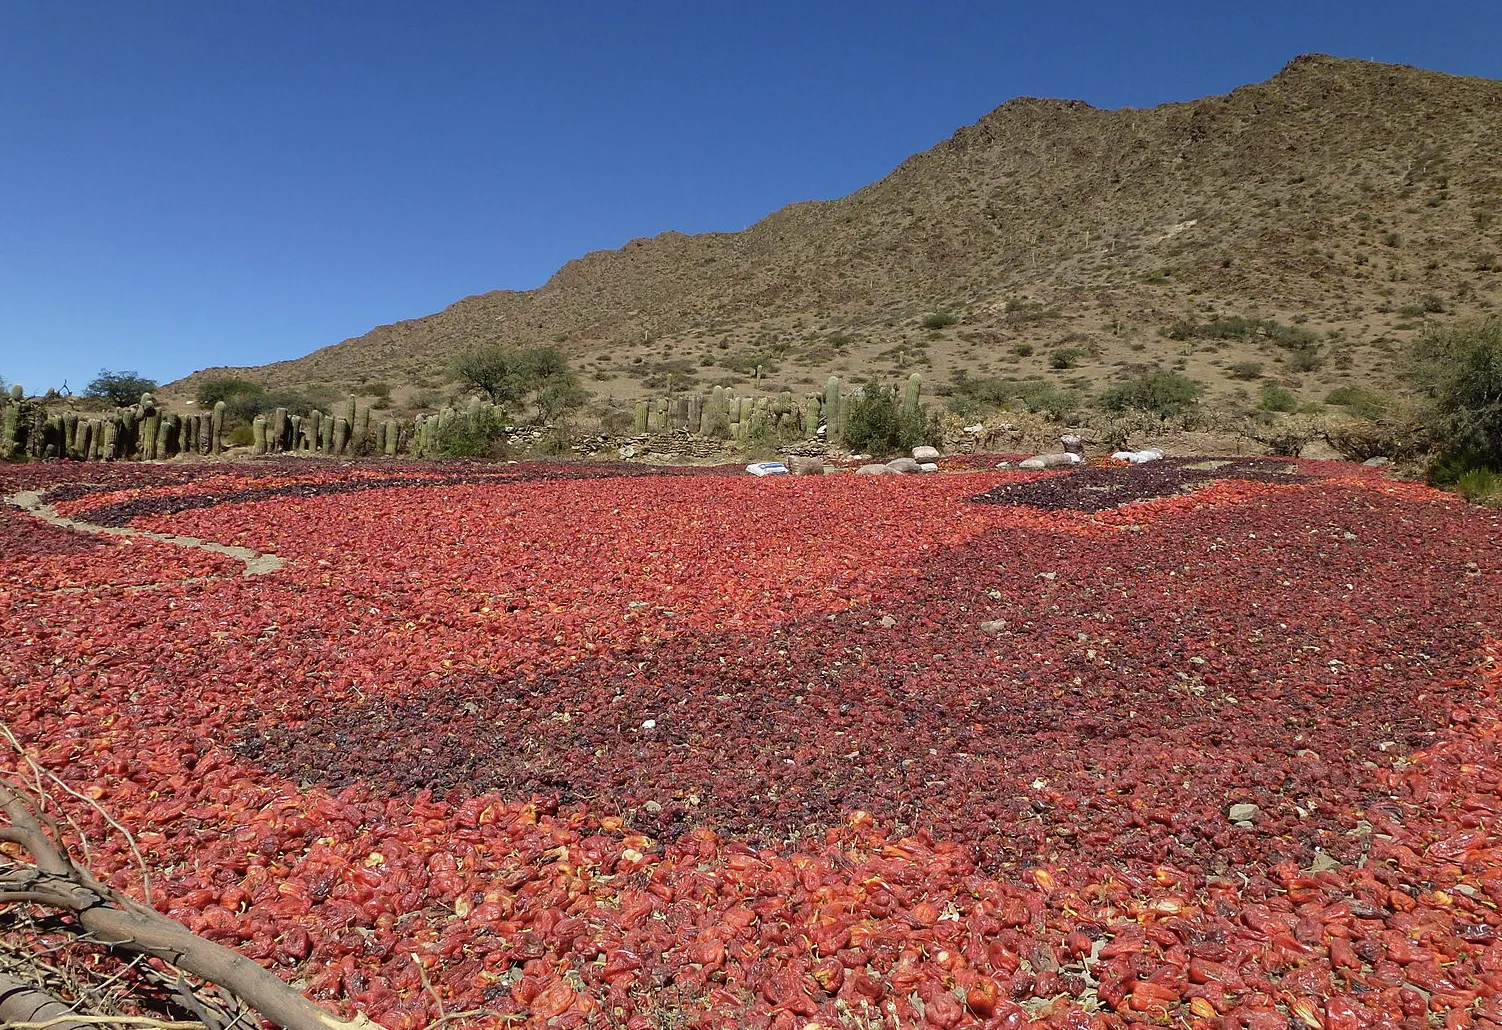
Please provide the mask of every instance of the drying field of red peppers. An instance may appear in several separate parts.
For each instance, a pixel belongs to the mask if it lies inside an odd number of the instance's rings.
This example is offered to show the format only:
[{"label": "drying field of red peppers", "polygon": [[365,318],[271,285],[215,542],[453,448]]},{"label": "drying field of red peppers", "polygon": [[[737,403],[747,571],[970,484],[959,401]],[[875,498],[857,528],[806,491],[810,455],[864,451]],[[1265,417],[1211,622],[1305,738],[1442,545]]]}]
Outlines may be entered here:
[{"label": "drying field of red peppers", "polygon": [[[1257,1030],[1502,1026],[1502,733],[1496,652],[1502,632],[1502,519],[1439,493],[1337,462],[1179,462],[1061,472],[987,471],[991,461],[941,475],[760,480],[726,470],[655,472],[586,465],[256,463],[175,467],[39,465],[0,469],[0,494],[37,491],[58,515],[126,534],[88,534],[0,505],[0,715],[36,759],[130,830],[144,856],[155,907],[275,970],[322,1002],[407,1030],[465,1011],[461,1024],[629,1027],[1120,1027],[1130,1024]],[[143,873],[123,835],[83,801],[61,797],[99,876],[140,896]],[[231,554],[186,544],[186,537],[247,550]],[[239,553],[281,558],[252,569]]]}]

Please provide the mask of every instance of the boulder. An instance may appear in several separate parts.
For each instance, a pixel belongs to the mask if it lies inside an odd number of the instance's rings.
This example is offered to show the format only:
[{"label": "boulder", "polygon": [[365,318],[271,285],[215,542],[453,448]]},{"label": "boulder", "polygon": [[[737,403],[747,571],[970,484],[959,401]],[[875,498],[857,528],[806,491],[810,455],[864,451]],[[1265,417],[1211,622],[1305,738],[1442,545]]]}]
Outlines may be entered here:
[{"label": "boulder", "polygon": [[911,458],[896,458],[886,463],[886,467],[894,472],[906,474],[917,473],[921,471],[921,466],[919,462]]},{"label": "boulder", "polygon": [[1028,469],[1040,469],[1071,466],[1081,464],[1085,461],[1081,455],[1064,452],[1060,453],[1041,454],[1024,460],[1018,464],[1017,468]]},{"label": "boulder", "polygon": [[920,471],[924,473],[936,473],[939,469],[938,463],[930,462],[920,464]]},{"label": "boulder", "polygon": [[861,466],[857,469],[855,474],[860,475],[885,475],[898,474],[895,470],[884,464],[869,464]]},{"label": "boulder", "polygon": [[1061,436],[1060,440],[1063,452],[1075,454],[1083,454],[1083,441],[1081,437],[1076,434],[1071,433]]},{"label": "boulder", "polygon": [[931,446],[917,446],[912,449],[911,455],[914,460],[921,463],[936,462],[941,455],[938,449]]},{"label": "boulder", "polygon": [[793,455],[788,458],[787,464],[793,475],[823,475],[825,470],[821,460],[817,457],[797,455]]},{"label": "boulder", "polygon": [[1112,454],[1113,458],[1126,461],[1132,464],[1140,464],[1162,459],[1164,455],[1161,449],[1154,448],[1137,451],[1119,451]]},{"label": "boulder", "polygon": [[1368,459],[1362,462],[1363,466],[1368,467],[1379,468],[1386,467],[1392,464],[1392,459],[1384,456],[1377,456]]}]

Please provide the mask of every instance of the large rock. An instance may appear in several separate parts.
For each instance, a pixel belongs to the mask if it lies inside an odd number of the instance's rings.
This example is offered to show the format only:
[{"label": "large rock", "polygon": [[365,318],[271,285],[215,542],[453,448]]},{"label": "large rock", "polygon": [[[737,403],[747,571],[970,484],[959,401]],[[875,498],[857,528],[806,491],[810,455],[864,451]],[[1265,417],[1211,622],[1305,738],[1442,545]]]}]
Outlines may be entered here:
[{"label": "large rock", "polygon": [[790,455],[786,464],[794,475],[823,475],[825,470],[821,460],[817,457],[797,455]]},{"label": "large rock", "polygon": [[1122,451],[1114,452],[1112,457],[1118,460],[1123,460],[1133,464],[1140,464],[1160,460],[1164,457],[1163,450],[1156,448],[1151,448],[1138,451]]},{"label": "large rock", "polygon": [[931,446],[921,445],[913,448],[911,454],[912,458],[916,461],[921,463],[936,462],[941,455],[938,449]]},{"label": "large rock", "polygon": [[885,464],[868,464],[858,467],[855,474],[860,475],[889,475],[898,474],[896,471]]},{"label": "large rock", "polygon": [[886,463],[886,467],[894,472],[906,474],[918,473],[922,471],[920,463],[912,458],[896,458]]},{"label": "large rock", "polygon": [[1023,469],[1041,469],[1072,466],[1082,464],[1084,460],[1081,455],[1068,453],[1052,453],[1038,455],[1021,461],[1017,467]]}]

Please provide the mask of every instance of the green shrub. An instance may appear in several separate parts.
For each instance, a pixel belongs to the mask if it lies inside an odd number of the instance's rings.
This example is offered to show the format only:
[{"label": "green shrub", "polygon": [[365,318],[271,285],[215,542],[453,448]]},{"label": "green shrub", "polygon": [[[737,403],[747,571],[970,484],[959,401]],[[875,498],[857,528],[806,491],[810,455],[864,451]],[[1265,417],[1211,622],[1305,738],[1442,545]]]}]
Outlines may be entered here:
[{"label": "green shrub", "polygon": [[199,384],[196,393],[196,402],[200,408],[210,409],[220,400],[228,402],[230,398],[238,394],[264,394],[267,388],[261,383],[237,377],[224,376],[206,379]]},{"label": "green shrub", "polygon": [[937,420],[922,407],[916,412],[905,410],[897,390],[886,387],[868,387],[862,397],[851,398],[844,404],[841,416],[840,435],[842,444],[852,451],[883,455],[908,452],[914,446],[930,443],[937,438]]},{"label": "green shrub", "polygon": [[1263,366],[1260,362],[1250,361],[1233,363],[1227,368],[1227,372],[1230,377],[1237,380],[1248,381],[1259,379],[1262,375]]},{"label": "green shrub", "polygon": [[543,457],[558,458],[570,455],[572,451],[572,435],[566,427],[554,426],[547,429],[531,446],[530,452],[535,455]]},{"label": "green shrub", "polygon": [[1439,456],[1475,466],[1502,470],[1502,318],[1493,318],[1425,332],[1410,345],[1405,361],[1408,378],[1426,403],[1423,417]]},{"label": "green shrub", "polygon": [[1294,412],[1298,406],[1296,397],[1290,390],[1276,383],[1268,382],[1263,385],[1258,406],[1261,410],[1272,412]]},{"label": "green shrub", "polygon": [[1390,406],[1390,400],[1384,396],[1361,388],[1347,386],[1330,390],[1325,399],[1325,403],[1345,408],[1348,413],[1357,418],[1366,419],[1376,419],[1385,414]]},{"label": "green shrub", "polygon": [[1288,362],[1291,369],[1298,372],[1309,372],[1316,371],[1324,365],[1324,357],[1316,344],[1309,347],[1292,351],[1289,356]]},{"label": "green shrub", "polygon": [[511,456],[507,437],[507,427],[502,410],[493,406],[482,408],[476,415],[460,414],[439,429],[436,442],[438,452],[444,457],[481,457],[501,459]]},{"label": "green shrub", "polygon": [[1100,406],[1110,411],[1120,412],[1130,410],[1144,411],[1163,417],[1181,413],[1194,407],[1205,390],[1204,385],[1180,373],[1159,371],[1147,373],[1109,389],[1099,399]]},{"label": "green shrub", "polygon": [[957,323],[958,319],[953,315],[946,312],[935,312],[924,317],[921,322],[923,328],[935,331],[941,330]]},{"label": "green shrub", "polygon": [[1012,348],[1012,353],[1019,357],[1030,357],[1035,353],[1035,349],[1033,345],[1029,343],[1017,343]]},{"label": "green shrub", "polygon": [[992,410],[1021,408],[1029,411],[1046,413],[1055,418],[1061,418],[1083,406],[1086,397],[1078,390],[1066,390],[1045,379],[1015,379],[999,378],[960,379],[948,388],[950,410],[963,417],[975,417]]},{"label": "green shrub", "polygon": [[1244,341],[1266,339],[1285,349],[1300,350],[1311,348],[1317,344],[1317,337],[1313,332],[1298,326],[1281,323],[1271,319],[1250,318],[1243,316],[1222,316],[1205,323],[1196,323],[1183,317],[1162,330],[1170,339],[1187,340],[1193,338]]},{"label": "green shrub", "polygon": [[1455,483],[1457,490],[1468,502],[1495,506],[1502,503],[1502,476],[1488,468],[1472,468],[1458,476]]},{"label": "green shrub", "polygon": [[1078,367],[1080,360],[1087,355],[1087,351],[1081,348],[1073,347],[1065,347],[1053,350],[1050,355],[1050,366],[1055,369],[1070,369]]}]

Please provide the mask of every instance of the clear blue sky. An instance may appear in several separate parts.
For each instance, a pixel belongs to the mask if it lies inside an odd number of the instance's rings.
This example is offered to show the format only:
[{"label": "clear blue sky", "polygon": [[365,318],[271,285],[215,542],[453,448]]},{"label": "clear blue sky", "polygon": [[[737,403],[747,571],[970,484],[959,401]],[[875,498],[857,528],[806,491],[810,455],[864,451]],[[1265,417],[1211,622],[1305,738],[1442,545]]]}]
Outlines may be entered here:
[{"label": "clear blue sky", "polygon": [[1502,79],[1502,1],[1233,2],[769,2],[410,2],[308,0],[0,0],[0,375],[37,391],[67,381],[76,392],[103,366],[167,381],[208,365],[261,363],[300,355],[383,323],[430,313],[472,292],[539,286],[566,259],[665,230],[738,230],[789,201],[845,195],[1016,95],[1074,97],[1106,108],[1191,99],[1269,77],[1298,52],[1319,51]]}]

